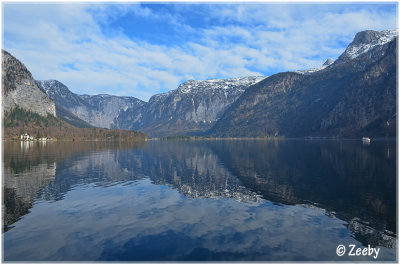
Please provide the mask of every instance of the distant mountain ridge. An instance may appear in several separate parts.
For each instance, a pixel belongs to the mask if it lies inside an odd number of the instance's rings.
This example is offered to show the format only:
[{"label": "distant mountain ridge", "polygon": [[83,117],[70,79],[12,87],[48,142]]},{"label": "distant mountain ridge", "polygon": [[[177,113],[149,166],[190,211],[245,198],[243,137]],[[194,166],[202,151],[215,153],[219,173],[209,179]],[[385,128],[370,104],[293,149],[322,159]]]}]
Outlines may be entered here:
[{"label": "distant mountain ridge", "polygon": [[250,86],[262,80],[267,77],[241,77],[229,79],[213,79],[200,81],[190,80],[183,83],[176,89],[152,96],[147,103],[133,97],[121,97],[106,95],[80,95],[73,93],[63,84],[55,80],[36,81],[39,86],[60,106],[66,109],[83,120],[97,127],[137,130],[145,132],[150,136],[165,136],[179,134],[201,134],[211,128],[229,106]]}]

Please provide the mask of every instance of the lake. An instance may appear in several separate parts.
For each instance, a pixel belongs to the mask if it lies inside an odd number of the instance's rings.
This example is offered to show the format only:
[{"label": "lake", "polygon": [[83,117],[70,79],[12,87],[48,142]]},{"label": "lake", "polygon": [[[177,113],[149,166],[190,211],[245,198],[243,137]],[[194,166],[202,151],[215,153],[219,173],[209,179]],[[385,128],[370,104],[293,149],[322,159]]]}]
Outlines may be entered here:
[{"label": "lake", "polygon": [[[227,140],[187,141],[169,140],[130,144],[121,143],[71,142],[38,143],[34,142],[3,142],[4,153],[3,182],[3,261],[313,261],[397,261],[396,140],[372,140],[368,146],[360,140]],[[349,255],[363,248],[379,250],[378,255]],[[343,245],[346,250],[342,256],[337,255],[338,245]]]}]

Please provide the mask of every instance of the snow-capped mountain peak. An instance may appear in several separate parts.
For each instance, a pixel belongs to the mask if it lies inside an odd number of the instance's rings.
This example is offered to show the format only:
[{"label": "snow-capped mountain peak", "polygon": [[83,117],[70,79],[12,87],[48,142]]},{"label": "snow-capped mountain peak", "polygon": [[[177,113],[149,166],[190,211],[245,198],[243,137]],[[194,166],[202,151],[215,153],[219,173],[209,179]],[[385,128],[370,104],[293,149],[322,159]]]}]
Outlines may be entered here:
[{"label": "snow-capped mountain peak", "polygon": [[321,67],[317,68],[313,68],[305,70],[298,70],[294,72],[302,74],[311,74],[319,71],[324,69],[333,63],[338,64],[354,59],[363,54],[369,51],[377,46],[383,45],[389,42],[398,35],[398,30],[387,30],[381,31],[365,30],[367,31],[362,31],[356,34],[353,41],[350,43],[342,55],[335,61],[328,59]]},{"label": "snow-capped mountain peak", "polygon": [[36,82],[40,88],[44,90],[47,94],[52,93],[54,93],[56,90],[58,94],[59,93],[66,94],[70,92],[68,88],[57,80],[36,80]]},{"label": "snow-capped mountain peak", "polygon": [[389,42],[394,38],[398,36],[398,32],[396,28],[395,30],[391,30],[377,31],[368,30],[357,33],[353,41],[349,45],[346,49],[344,53],[339,57],[336,63],[341,63],[349,60],[354,59],[363,54],[369,51],[375,47],[381,45],[383,45]]}]

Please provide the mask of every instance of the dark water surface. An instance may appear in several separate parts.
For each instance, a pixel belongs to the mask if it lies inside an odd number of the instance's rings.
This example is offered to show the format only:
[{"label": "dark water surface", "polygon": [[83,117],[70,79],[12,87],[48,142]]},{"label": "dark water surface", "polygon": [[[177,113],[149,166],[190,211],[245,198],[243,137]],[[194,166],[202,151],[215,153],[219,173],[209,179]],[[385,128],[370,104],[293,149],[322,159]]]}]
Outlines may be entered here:
[{"label": "dark water surface", "polygon": [[[397,240],[396,221],[396,142],[386,140],[372,141],[370,145],[363,145],[361,141],[342,140],[320,141],[292,140],[261,141],[151,141],[140,144],[60,143],[4,143],[3,194],[3,261],[335,261],[396,261]],[[379,248],[379,254],[375,260],[372,256],[348,256],[349,244],[357,248],[372,247]],[[340,243],[346,247],[346,255],[338,256],[335,251]]]}]

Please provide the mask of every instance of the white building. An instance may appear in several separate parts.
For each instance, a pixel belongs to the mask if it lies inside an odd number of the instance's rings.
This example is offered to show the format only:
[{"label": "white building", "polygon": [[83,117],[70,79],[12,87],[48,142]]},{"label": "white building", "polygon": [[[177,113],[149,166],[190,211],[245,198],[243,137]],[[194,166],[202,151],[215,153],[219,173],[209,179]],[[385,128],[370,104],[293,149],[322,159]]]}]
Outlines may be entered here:
[{"label": "white building", "polygon": [[23,134],[21,134],[20,137],[21,140],[26,141],[33,140],[33,137],[31,136],[27,133]]}]

